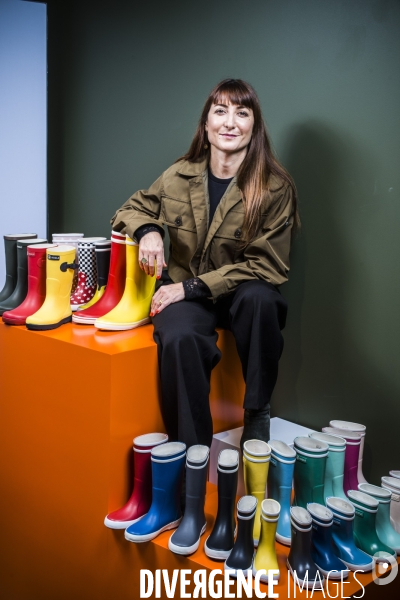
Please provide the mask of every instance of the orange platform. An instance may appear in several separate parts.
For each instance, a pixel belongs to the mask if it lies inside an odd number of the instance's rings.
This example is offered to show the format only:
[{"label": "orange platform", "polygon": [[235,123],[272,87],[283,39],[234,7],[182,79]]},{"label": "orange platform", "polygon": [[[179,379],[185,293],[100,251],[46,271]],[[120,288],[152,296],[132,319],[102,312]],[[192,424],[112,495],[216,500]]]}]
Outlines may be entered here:
[{"label": "orange platform", "polygon": [[[67,325],[50,332],[33,332],[21,327],[10,327],[0,324],[0,451],[1,461],[0,600],[135,600],[140,597],[139,586],[140,569],[192,569],[216,569],[222,566],[208,559],[202,551],[205,535],[198,551],[190,558],[177,557],[167,549],[169,531],[152,542],[137,545],[124,541],[123,531],[108,530],[103,524],[105,514],[121,506],[129,495],[131,486],[132,438],[143,433],[164,430],[160,414],[156,347],[153,341],[151,324],[133,331],[109,333],[99,332],[90,326]],[[233,339],[229,332],[220,332],[219,344],[223,358],[212,374],[210,403],[216,432],[241,425],[244,385]],[[280,598],[287,598],[286,548],[278,545],[279,560],[282,566],[282,578],[277,589]],[[216,514],[216,488],[209,483],[206,507],[209,532]],[[344,587],[348,597],[361,587],[354,582]],[[369,585],[373,592],[393,591],[393,583],[388,588]],[[371,583],[371,576],[365,575],[359,578],[362,584]],[[161,599],[167,597],[162,587]]]}]

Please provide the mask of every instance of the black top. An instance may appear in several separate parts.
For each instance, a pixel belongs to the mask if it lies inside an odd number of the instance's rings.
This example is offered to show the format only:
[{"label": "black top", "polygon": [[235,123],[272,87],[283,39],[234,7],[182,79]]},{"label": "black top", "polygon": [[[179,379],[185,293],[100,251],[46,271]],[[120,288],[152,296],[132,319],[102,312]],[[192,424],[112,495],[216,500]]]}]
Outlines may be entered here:
[{"label": "black top", "polygon": [[218,178],[213,175],[209,167],[208,169],[208,187],[210,207],[209,208],[209,224],[211,223],[219,203],[227,188],[229,184],[233,178],[223,179]]}]

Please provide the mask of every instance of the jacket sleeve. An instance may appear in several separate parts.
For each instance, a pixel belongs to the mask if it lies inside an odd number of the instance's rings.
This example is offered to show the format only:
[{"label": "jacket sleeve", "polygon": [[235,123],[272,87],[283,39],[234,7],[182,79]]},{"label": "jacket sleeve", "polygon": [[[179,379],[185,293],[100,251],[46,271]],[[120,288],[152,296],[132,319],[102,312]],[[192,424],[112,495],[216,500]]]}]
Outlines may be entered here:
[{"label": "jacket sleeve", "polygon": [[199,276],[202,281],[208,286],[214,299],[233,290],[243,282],[257,279],[269,282],[277,287],[288,280],[290,244],[294,218],[293,209],[293,195],[291,187],[287,186],[283,189],[271,208],[271,213],[262,224],[259,235],[244,250],[244,261],[239,263],[227,265]]},{"label": "jacket sleeve", "polygon": [[162,229],[163,225],[159,220],[161,204],[161,197],[163,189],[163,174],[150,186],[149,190],[141,190],[132,195],[116,213],[111,220],[112,230],[128,234],[133,239],[136,230],[143,225],[153,225]]}]

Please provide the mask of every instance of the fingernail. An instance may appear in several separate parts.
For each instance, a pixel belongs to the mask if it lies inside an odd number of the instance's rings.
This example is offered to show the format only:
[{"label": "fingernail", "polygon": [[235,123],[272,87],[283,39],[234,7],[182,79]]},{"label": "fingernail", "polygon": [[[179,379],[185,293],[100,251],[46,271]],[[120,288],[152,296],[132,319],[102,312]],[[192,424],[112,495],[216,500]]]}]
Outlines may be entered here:
[{"label": "fingernail", "polygon": [[157,280],[159,280],[161,277],[162,276],[157,276]]},{"label": "fingernail", "polygon": [[150,317],[153,317],[154,315],[154,314],[152,311],[150,314]]}]

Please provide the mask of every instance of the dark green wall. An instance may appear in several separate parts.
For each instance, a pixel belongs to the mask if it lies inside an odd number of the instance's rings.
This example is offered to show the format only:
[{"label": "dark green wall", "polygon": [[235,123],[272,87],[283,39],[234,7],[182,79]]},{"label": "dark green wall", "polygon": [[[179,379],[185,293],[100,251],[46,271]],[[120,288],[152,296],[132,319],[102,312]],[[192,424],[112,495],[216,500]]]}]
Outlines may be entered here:
[{"label": "dark green wall", "polygon": [[50,230],[83,230],[86,235],[109,234],[109,218],[134,190],[146,187],[188,147],[204,99],[215,82],[227,76],[244,78],[254,85],[260,97],[268,127],[279,156],[294,177],[298,187],[303,229],[293,248],[291,281],[282,288],[290,306],[280,377],[274,399],[274,414],[318,429],[332,418],[354,420],[368,425],[365,475],[374,483],[391,468],[400,468],[397,434],[400,417],[400,289],[398,226],[400,221],[399,128],[400,86],[399,82],[400,6],[398,0],[230,0],[122,2],[81,2],[49,3],[49,182]]}]

